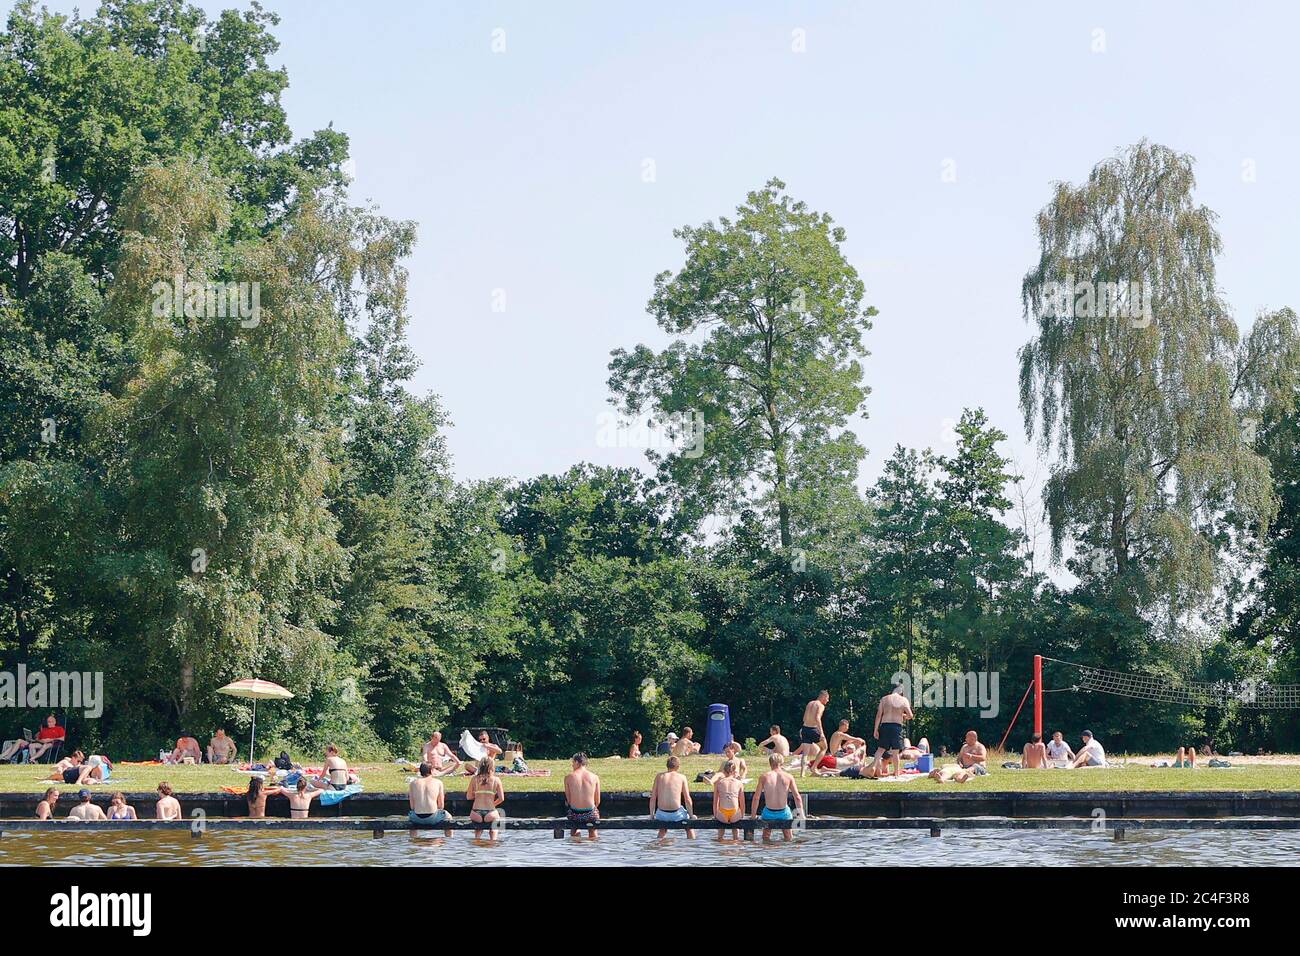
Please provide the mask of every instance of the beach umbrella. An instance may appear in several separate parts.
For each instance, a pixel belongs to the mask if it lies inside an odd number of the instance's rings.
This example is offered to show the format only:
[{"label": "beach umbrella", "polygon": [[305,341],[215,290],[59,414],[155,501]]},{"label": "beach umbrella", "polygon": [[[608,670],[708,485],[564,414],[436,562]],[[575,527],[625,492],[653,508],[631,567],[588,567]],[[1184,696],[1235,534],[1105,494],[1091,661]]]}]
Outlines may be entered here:
[{"label": "beach umbrella", "polygon": [[249,762],[253,764],[256,723],[256,708],[258,700],[285,700],[293,698],[294,694],[285,688],[272,682],[253,678],[233,682],[218,689],[217,693],[253,700],[253,715],[250,739]]}]

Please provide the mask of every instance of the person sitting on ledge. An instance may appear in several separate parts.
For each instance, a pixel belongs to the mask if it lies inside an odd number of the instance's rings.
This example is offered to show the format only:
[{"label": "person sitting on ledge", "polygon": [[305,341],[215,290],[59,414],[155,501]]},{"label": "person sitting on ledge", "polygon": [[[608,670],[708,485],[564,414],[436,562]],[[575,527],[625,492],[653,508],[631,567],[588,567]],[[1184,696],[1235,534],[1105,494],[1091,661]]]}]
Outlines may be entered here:
[{"label": "person sitting on ledge", "polygon": [[423,826],[434,826],[447,822],[450,818],[445,809],[445,789],[440,779],[434,775],[434,769],[427,761],[419,765],[419,777],[412,780],[408,786],[409,820],[412,824]]},{"label": "person sitting on ledge", "polygon": [[[679,772],[680,760],[677,756],[670,756],[666,762],[666,770],[657,774],[651,789],[649,808],[651,818],[659,822],[685,822],[693,816],[693,806],[686,777]],[[688,839],[694,839],[696,833],[691,829],[686,829]],[[666,837],[667,829],[658,830],[659,839]]]},{"label": "person sitting on ledge", "polygon": [[[572,772],[565,777],[564,786],[567,820],[574,826],[587,826],[590,839],[597,839],[597,832],[594,825],[598,823],[600,818],[599,809],[601,799],[600,778],[588,769],[589,758],[585,752],[578,752],[572,756]],[[571,831],[571,836],[578,837],[578,828]]]}]

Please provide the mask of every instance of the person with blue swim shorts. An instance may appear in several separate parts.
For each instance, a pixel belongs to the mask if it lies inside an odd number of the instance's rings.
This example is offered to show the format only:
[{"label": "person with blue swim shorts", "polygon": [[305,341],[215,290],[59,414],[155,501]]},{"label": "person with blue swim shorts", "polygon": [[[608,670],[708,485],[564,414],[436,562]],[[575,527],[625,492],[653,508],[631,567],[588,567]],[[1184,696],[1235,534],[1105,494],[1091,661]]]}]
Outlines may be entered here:
[{"label": "person with blue swim shorts", "polygon": [[[649,806],[651,818],[659,822],[670,823],[684,823],[693,816],[693,805],[686,777],[679,772],[680,762],[678,756],[670,756],[666,763],[667,769],[657,774],[652,788]],[[686,831],[688,839],[695,839],[695,831],[688,827]],[[659,829],[658,835],[660,839],[666,837],[667,829]]]},{"label": "person with blue swim shorts", "polygon": [[[791,797],[800,817],[803,816],[803,800],[793,776],[784,769],[782,756],[775,753],[769,756],[769,770],[760,776],[752,799],[751,814],[761,820],[775,822],[791,821],[796,818],[789,805]],[[771,842],[772,827],[765,827],[763,836],[764,842]],[[791,839],[791,828],[782,828],[783,838],[787,841]],[[764,806],[760,814],[759,807],[760,796]]]}]

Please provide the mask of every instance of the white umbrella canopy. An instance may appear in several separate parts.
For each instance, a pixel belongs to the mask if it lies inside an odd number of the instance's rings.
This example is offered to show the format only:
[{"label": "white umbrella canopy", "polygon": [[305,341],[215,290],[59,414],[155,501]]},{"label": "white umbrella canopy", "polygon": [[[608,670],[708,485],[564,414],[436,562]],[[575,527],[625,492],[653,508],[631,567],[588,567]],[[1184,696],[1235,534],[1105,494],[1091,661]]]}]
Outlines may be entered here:
[{"label": "white umbrella canopy", "polygon": [[254,760],[254,750],[256,723],[256,706],[258,700],[285,700],[293,698],[294,694],[285,688],[272,682],[254,678],[250,678],[233,682],[218,689],[217,693],[253,700],[253,715],[250,739],[249,758],[250,765]]}]

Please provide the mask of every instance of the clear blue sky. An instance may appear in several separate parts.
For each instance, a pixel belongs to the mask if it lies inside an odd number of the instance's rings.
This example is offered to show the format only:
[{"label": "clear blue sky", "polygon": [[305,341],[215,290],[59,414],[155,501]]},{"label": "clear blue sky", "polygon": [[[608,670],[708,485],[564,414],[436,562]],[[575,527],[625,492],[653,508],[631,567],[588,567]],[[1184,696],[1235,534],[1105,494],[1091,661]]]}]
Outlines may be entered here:
[{"label": "clear blue sky", "polygon": [[[1296,103],[1300,17],[1294,4],[1129,3],[847,4],[825,3],[418,3],[266,0],[284,19],[277,31],[291,84],[284,101],[299,136],[331,123],[350,135],[357,168],[353,196],[420,225],[420,243],[412,262],[413,344],[423,362],[415,387],[440,393],[455,423],[450,439],[459,477],[529,476],[582,462],[643,465],[639,450],[599,447],[597,417],[607,411],[606,365],[611,348],[662,340],[645,309],[655,274],[682,261],[672,228],[729,213],[751,188],[779,175],[794,195],[831,214],[848,232],[847,250],[880,314],[868,338],[869,418],[855,428],[869,449],[862,480],[871,481],[896,443],[945,451],[944,428],[967,406],[981,405],[1013,439],[1008,448],[1032,471],[1017,405],[1016,352],[1029,335],[1019,305],[1019,283],[1036,255],[1033,222],[1056,180],[1078,181],[1116,149],[1146,137],[1197,157],[1200,200],[1218,212],[1224,245],[1219,274],[1224,293],[1243,326],[1261,309],[1300,304]],[[506,312],[492,311],[493,289],[506,291]],[[942,163],[955,161],[956,183],[941,181]],[[655,162],[656,182],[642,181],[645,159]],[[804,30],[806,52],[793,52],[794,30]],[[491,50],[496,29],[504,30],[505,53]],[[1242,181],[1246,161],[1254,162],[1256,181]]]}]

